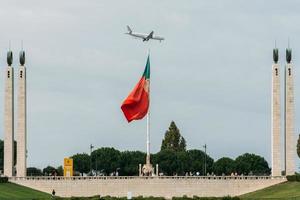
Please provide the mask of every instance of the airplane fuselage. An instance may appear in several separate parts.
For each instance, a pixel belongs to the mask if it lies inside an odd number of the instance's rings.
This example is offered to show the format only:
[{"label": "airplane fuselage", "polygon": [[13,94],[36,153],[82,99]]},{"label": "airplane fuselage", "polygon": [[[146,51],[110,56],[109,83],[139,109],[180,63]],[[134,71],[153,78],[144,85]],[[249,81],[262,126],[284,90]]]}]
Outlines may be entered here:
[{"label": "airplane fuselage", "polygon": [[155,40],[159,40],[161,42],[163,39],[164,41],[164,38],[159,36],[154,36],[154,31],[152,31],[148,34],[143,33],[133,32],[129,26],[127,26],[128,32],[124,34],[127,34],[133,37],[142,39],[145,43],[145,41],[149,41],[151,39]]}]

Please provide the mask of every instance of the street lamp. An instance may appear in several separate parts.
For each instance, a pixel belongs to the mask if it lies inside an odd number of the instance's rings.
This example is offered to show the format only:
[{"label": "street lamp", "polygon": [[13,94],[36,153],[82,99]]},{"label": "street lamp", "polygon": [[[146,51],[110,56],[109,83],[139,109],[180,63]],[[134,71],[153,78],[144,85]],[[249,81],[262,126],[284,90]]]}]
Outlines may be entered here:
[{"label": "street lamp", "polygon": [[203,146],[205,154],[204,157],[204,176],[206,176],[207,167],[206,158],[206,153],[207,145],[206,144]]},{"label": "street lamp", "polygon": [[91,155],[94,147],[91,143],[90,146],[90,175],[92,175],[92,155]]}]

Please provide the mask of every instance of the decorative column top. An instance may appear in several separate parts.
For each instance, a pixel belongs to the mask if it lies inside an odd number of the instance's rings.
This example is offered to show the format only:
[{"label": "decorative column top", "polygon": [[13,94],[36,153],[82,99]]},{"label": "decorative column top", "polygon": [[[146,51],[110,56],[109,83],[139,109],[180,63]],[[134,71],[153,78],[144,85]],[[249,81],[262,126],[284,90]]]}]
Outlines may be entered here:
[{"label": "decorative column top", "polygon": [[278,59],[279,55],[278,50],[279,49],[275,48],[273,50],[273,60],[276,65],[278,63]]},{"label": "decorative column top", "polygon": [[19,57],[20,65],[23,66],[24,66],[25,62],[25,51],[21,50],[23,51],[20,51]]},{"label": "decorative column top", "polygon": [[7,62],[8,66],[11,66],[13,61],[13,55],[12,51],[8,51],[7,54]]},{"label": "decorative column top", "polygon": [[287,48],[286,51],[286,59],[287,63],[290,63],[292,59],[292,49],[291,48]]}]

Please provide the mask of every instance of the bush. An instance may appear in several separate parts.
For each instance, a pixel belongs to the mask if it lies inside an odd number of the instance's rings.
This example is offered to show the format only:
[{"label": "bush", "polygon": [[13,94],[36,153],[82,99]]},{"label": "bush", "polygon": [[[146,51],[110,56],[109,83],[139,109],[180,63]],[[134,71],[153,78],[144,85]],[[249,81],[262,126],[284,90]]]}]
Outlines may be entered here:
[{"label": "bush", "polygon": [[7,183],[8,181],[8,177],[0,177],[0,183]]},{"label": "bush", "polygon": [[232,197],[228,196],[224,197],[203,197],[193,196],[193,198],[190,198],[186,196],[182,196],[184,197],[173,197],[172,200],[240,200],[240,198],[238,197]]},{"label": "bush", "polygon": [[240,198],[238,197],[231,197],[227,196],[229,197],[223,197],[222,200],[240,200]]},{"label": "bush", "polygon": [[300,182],[300,174],[296,174],[294,175],[290,175],[286,176],[287,180],[292,182],[296,181]]}]

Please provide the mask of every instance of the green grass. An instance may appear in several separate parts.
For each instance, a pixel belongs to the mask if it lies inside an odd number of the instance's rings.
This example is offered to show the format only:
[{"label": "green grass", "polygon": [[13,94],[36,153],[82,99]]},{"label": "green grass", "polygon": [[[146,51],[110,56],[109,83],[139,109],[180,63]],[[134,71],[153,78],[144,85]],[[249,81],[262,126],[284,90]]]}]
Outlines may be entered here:
[{"label": "green grass", "polygon": [[277,200],[300,200],[300,182],[288,182],[284,183],[273,186],[254,192],[243,195],[241,197],[242,200],[256,200],[260,199]]},{"label": "green grass", "polygon": [[31,199],[40,200],[46,200],[51,199],[51,195],[22,186],[17,185],[12,183],[0,183],[0,200],[33,200]]}]

